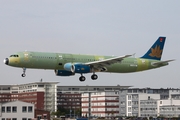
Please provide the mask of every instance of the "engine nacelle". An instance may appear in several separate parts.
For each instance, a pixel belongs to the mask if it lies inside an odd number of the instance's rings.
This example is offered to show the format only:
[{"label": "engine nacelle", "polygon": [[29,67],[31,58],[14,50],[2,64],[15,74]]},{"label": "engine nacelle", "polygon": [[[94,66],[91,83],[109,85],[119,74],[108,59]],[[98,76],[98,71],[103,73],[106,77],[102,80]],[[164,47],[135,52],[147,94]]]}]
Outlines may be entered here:
[{"label": "engine nacelle", "polygon": [[63,70],[55,70],[55,74],[58,76],[70,76],[75,74],[69,71]]},{"label": "engine nacelle", "polygon": [[64,69],[67,71],[73,72],[74,73],[75,72],[75,68],[74,64],[70,63],[66,63],[65,65],[64,63]]},{"label": "engine nacelle", "polygon": [[73,73],[87,73],[91,72],[91,70],[90,66],[81,64],[82,63],[77,63],[71,64],[73,63],[67,63],[64,65],[64,69]]}]

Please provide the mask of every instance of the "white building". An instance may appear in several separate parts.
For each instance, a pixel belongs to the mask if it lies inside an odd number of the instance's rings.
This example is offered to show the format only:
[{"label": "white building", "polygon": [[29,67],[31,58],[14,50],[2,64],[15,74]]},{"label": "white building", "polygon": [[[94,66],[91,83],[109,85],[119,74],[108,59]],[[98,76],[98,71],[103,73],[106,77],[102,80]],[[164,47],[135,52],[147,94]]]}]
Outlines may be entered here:
[{"label": "white building", "polygon": [[87,116],[88,118],[88,116],[105,117],[111,117],[119,115],[119,91],[107,91],[103,92],[99,92],[85,93],[82,94],[82,116]]},{"label": "white building", "polygon": [[140,105],[141,109],[140,111],[141,117],[156,117],[160,116],[165,117],[179,117],[180,115],[180,100],[175,100],[171,99],[165,100],[156,100],[150,99],[152,100],[141,100]]},{"label": "white building", "polygon": [[160,99],[160,95],[158,94],[154,94],[138,93],[125,93],[121,92],[119,96],[119,103],[120,101],[119,110],[119,115],[122,116],[136,116],[141,117],[141,108],[142,106],[140,104],[141,100],[146,100],[155,99],[159,100]]},{"label": "white building", "polygon": [[129,116],[148,117],[156,117],[160,116],[167,117],[179,117],[180,115],[179,110],[180,112],[180,90],[178,89],[152,89],[148,88],[140,89],[137,88],[135,89],[120,90],[119,99],[120,104],[119,108],[119,112],[120,116]]},{"label": "white building", "polygon": [[180,100],[170,99],[166,100],[159,100],[158,103],[158,108],[159,106],[158,112],[158,116],[169,117],[180,117]]},{"label": "white building", "polygon": [[0,109],[1,107],[0,114],[0,119],[3,120],[32,120],[30,119],[34,118],[34,104],[24,102],[20,101],[14,101],[12,102],[1,103],[0,106],[1,106]]},{"label": "white building", "polygon": [[141,117],[158,117],[159,116],[158,113],[159,113],[158,110],[159,112],[158,101],[160,100],[155,99],[157,100],[153,99],[148,99],[150,100],[141,100],[140,103],[140,109],[139,113]]}]

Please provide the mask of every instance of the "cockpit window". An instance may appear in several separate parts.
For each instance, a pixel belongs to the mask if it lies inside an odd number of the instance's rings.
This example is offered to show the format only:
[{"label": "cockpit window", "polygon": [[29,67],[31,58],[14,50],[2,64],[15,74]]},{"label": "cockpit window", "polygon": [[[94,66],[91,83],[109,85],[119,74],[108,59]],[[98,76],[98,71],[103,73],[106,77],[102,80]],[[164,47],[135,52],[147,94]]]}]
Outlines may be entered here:
[{"label": "cockpit window", "polygon": [[10,55],[10,57],[19,57],[19,55]]}]

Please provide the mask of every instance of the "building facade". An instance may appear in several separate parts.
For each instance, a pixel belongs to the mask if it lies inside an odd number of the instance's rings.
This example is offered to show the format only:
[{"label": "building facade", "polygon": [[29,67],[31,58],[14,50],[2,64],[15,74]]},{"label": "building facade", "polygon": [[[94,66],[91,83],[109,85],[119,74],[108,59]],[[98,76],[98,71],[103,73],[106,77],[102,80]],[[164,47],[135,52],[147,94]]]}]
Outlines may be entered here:
[{"label": "building facade", "polygon": [[131,86],[119,86],[121,85],[113,86],[65,86],[57,86],[58,82],[43,82],[42,80],[39,82],[29,83],[25,84],[13,85],[0,85],[0,102],[7,102],[20,100],[26,102],[31,103],[35,105],[34,108],[40,110],[44,110],[52,112],[53,111],[57,111],[58,108],[62,108],[69,109],[70,113],[75,114],[80,114],[81,108],[81,94],[85,92],[94,92],[113,91],[118,91],[122,89],[126,89],[130,87]]},{"label": "building facade", "polygon": [[0,119],[3,120],[30,120],[34,118],[34,104],[24,102],[20,101],[15,101],[11,102],[1,103]]},{"label": "building facade", "polygon": [[[114,110],[117,109],[118,109],[119,105],[115,106],[114,104],[112,108],[110,108],[106,109],[106,113],[104,108],[111,105],[107,102],[113,102],[115,101],[118,105],[118,100],[110,100],[112,99],[113,99],[112,94],[111,96],[109,95],[108,99],[106,99],[106,95],[108,94],[103,94],[103,92],[110,91],[108,92],[114,91],[112,92],[116,91],[117,94],[120,89],[126,89],[130,87],[131,86],[119,86],[121,85],[113,86],[90,86],[86,85],[88,86],[58,86],[57,89],[57,100],[58,108],[65,108],[70,110],[69,114],[73,115],[74,114],[79,116],[79,115],[82,110],[82,116],[96,116],[101,114],[100,111],[95,111],[97,107],[96,108],[96,104],[100,104],[100,102],[104,101],[104,103],[106,102],[109,104],[105,105],[102,104],[101,108],[104,109],[102,114],[107,116],[112,114],[114,115],[118,112]],[[92,113],[88,111],[87,110],[87,104],[85,107],[86,102],[89,103],[93,102],[92,107]],[[91,94],[92,92],[93,97],[92,101],[88,101],[84,100],[89,98],[90,97],[85,95],[87,94]],[[100,96],[94,95],[96,92],[100,94],[102,91],[102,95]],[[96,97],[102,97],[101,98],[101,101],[95,99],[97,98]],[[117,98],[118,94],[114,96]],[[99,100],[100,98],[98,98]]]},{"label": "building facade", "polygon": [[87,117],[91,116],[96,117],[111,117],[118,116],[119,114],[119,92],[117,91],[108,91],[104,92],[100,92],[84,93],[82,95],[82,116],[87,116]]},{"label": "building facade", "polygon": [[40,119],[46,120],[50,120],[50,112],[48,111],[35,109],[35,113],[34,117],[37,118],[34,120],[42,120]]},{"label": "building facade", "polygon": [[[148,117],[155,117],[162,116],[166,117],[170,116],[177,117],[178,115],[176,111],[176,114],[174,114],[169,111],[172,114],[168,114],[163,111],[168,109],[163,108],[166,107],[175,107],[168,110],[170,110],[174,110],[178,111],[180,109],[178,108],[180,101],[180,90],[178,89],[154,89],[146,88],[142,89],[136,88],[132,88],[134,89],[120,90],[119,93],[119,103],[120,101],[119,114],[121,116],[129,116]],[[179,101],[179,103],[177,102],[174,101]]]},{"label": "building facade", "polygon": [[16,101],[18,100],[34,104],[35,105],[35,109],[51,111],[56,111],[57,109],[57,86],[58,82],[33,82],[35,83],[31,83],[16,85],[0,85],[0,102]]}]

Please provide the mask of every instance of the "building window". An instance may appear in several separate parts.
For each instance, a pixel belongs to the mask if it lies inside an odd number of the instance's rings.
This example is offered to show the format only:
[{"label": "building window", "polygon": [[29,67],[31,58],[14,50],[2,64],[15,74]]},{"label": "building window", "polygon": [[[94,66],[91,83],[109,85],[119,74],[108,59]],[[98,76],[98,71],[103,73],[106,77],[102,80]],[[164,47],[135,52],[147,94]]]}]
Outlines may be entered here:
[{"label": "building window", "polygon": [[27,112],[27,107],[26,106],[22,106],[22,112]]},{"label": "building window", "polygon": [[0,119],[3,120],[5,120],[5,118]]},{"label": "building window", "polygon": [[6,112],[5,111],[5,107],[2,107],[2,113]]},{"label": "building window", "polygon": [[7,112],[11,112],[11,107],[9,106],[7,106],[6,109]]},{"label": "building window", "polygon": [[44,119],[47,119],[47,115],[44,115]]},{"label": "building window", "polygon": [[17,118],[12,118],[12,120],[17,120]]},{"label": "building window", "polygon": [[132,116],[132,114],[130,113],[128,113],[128,116]]},{"label": "building window", "polygon": [[28,106],[28,112],[32,112],[33,110],[32,111],[32,106]]},{"label": "building window", "polygon": [[22,118],[22,120],[27,120],[27,118]]},{"label": "building window", "polygon": [[38,87],[44,87],[44,85],[38,85]]},{"label": "building window", "polygon": [[128,100],[131,100],[131,95],[128,95]]},{"label": "building window", "polygon": [[17,112],[17,107],[15,106],[12,107],[12,112]]},{"label": "building window", "polygon": [[41,115],[38,115],[37,118],[39,120],[41,119]]},{"label": "building window", "polygon": [[130,89],[128,89],[128,93],[132,93],[132,90]]},{"label": "building window", "polygon": [[133,89],[133,93],[137,93],[137,89]]},{"label": "building window", "polygon": [[128,112],[132,112],[132,108],[130,107],[128,107]]}]

